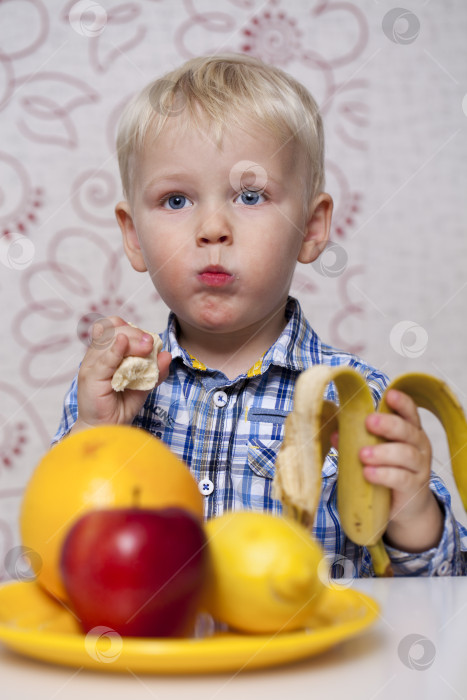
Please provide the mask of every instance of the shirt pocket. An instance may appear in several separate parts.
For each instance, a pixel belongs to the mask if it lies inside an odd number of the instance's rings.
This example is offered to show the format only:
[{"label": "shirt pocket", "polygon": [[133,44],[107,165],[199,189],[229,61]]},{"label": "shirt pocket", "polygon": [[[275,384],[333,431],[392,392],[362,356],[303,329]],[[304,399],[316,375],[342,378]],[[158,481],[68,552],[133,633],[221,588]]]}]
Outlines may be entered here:
[{"label": "shirt pocket", "polygon": [[249,410],[248,416],[251,426],[249,438],[247,455],[249,468],[257,475],[269,479],[273,479],[275,471],[275,463],[277,455],[283,441],[285,419],[289,412],[274,409],[254,408],[254,407]]},{"label": "shirt pocket", "polygon": [[267,440],[254,437],[249,439],[248,448],[248,466],[255,474],[264,478],[273,479],[275,471],[275,462],[282,440]]}]

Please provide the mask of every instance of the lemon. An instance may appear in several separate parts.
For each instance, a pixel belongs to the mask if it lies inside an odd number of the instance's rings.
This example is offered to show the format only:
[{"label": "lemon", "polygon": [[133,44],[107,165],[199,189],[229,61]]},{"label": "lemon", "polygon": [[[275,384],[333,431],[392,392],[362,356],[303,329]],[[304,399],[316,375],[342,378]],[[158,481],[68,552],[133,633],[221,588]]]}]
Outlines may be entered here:
[{"label": "lemon", "polygon": [[267,633],[297,629],[305,626],[315,608],[325,587],[318,575],[318,567],[323,557],[322,549],[312,538],[307,529],[292,519],[259,512],[239,511],[228,513],[208,521],[205,526],[210,557],[210,581],[207,591],[205,606],[214,618],[242,632]]},{"label": "lemon", "polygon": [[67,599],[59,568],[61,550],[65,537],[74,522],[91,509],[119,507],[162,508],[172,506],[186,509],[201,519],[203,514],[203,500],[196,483],[187,466],[159,440],[146,431],[132,426],[110,425],[91,428],[69,436],[50,449],[40,461],[25,490],[20,516],[21,543],[36,554],[31,560],[38,582],[55,597]]}]

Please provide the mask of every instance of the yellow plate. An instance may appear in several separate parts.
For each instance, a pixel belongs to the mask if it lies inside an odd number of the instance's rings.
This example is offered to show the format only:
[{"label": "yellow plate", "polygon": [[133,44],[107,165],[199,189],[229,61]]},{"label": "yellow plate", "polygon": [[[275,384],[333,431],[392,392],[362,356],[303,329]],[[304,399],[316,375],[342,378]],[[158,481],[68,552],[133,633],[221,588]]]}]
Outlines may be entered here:
[{"label": "yellow plate", "polygon": [[226,633],[200,639],[179,639],[121,638],[115,633],[107,634],[104,627],[100,637],[81,634],[75,618],[63,607],[50,597],[35,582],[14,582],[0,586],[0,639],[7,646],[27,656],[67,666],[90,668],[113,672],[131,671],[141,673],[208,673],[257,668],[278,665],[312,656],[356,635],[374,622],[379,615],[379,606],[372,598],[356,590],[331,588],[326,591],[320,615],[311,621],[309,629],[271,635],[245,635]]}]

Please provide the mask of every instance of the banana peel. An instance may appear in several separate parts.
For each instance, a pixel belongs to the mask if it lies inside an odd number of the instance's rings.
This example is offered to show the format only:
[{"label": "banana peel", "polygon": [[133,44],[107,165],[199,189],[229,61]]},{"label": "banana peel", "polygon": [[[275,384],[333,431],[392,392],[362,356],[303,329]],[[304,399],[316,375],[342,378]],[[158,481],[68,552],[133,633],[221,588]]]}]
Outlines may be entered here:
[{"label": "banana peel", "polygon": [[435,415],[442,425],[445,431],[449,449],[452,473],[464,508],[467,513],[467,422],[462,406],[457,397],[446,383],[438,378],[428,374],[415,372],[401,375],[389,384],[384,394],[379,408],[381,412],[392,413],[386,402],[386,394],[389,389],[396,389],[408,394],[414,401],[418,407],[426,409]]},{"label": "banana peel", "polygon": [[[274,479],[274,496],[282,501],[285,514],[292,516],[308,528],[312,526],[320,497],[322,464],[331,446],[330,437],[334,431],[339,430],[339,464],[337,488],[337,507],[344,532],[353,542],[368,549],[372,558],[374,571],[377,576],[392,575],[390,560],[384,545],[383,536],[389,521],[391,494],[388,488],[365,481],[358,453],[362,447],[381,443],[381,439],[365,430],[365,417],[375,410],[372,396],[364,377],[355,370],[344,366],[331,367],[323,365],[315,365],[301,374],[296,384],[293,410],[286,419],[284,439],[276,461],[276,471]],[[407,373],[395,379],[387,388],[378,407],[379,412],[392,413],[386,401],[387,392],[393,388],[407,393],[419,407],[429,410],[440,420],[446,432],[454,478],[464,506],[467,512],[467,423],[461,404],[445,382],[426,373]],[[333,381],[339,397],[339,406],[324,399],[325,389]]]}]

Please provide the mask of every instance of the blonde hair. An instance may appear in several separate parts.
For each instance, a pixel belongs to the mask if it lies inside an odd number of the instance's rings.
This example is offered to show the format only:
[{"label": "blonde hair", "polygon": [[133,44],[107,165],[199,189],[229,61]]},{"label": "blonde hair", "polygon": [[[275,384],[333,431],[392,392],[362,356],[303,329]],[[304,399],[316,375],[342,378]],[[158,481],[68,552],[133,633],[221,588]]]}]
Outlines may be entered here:
[{"label": "blonde hair", "polygon": [[230,124],[244,128],[246,124],[257,123],[277,138],[282,145],[290,141],[298,146],[300,154],[304,157],[306,170],[305,195],[308,202],[324,189],[324,138],[322,122],[316,102],[304,86],[282,70],[251,57],[241,54],[225,54],[194,58],[149,84],[128,103],[120,119],[117,138],[117,150],[124,197],[129,198],[131,187],[131,159],[142,150],[148,132],[156,139],[170,116],[181,115],[186,125],[194,123],[201,128],[211,127],[220,144],[223,132]]}]

